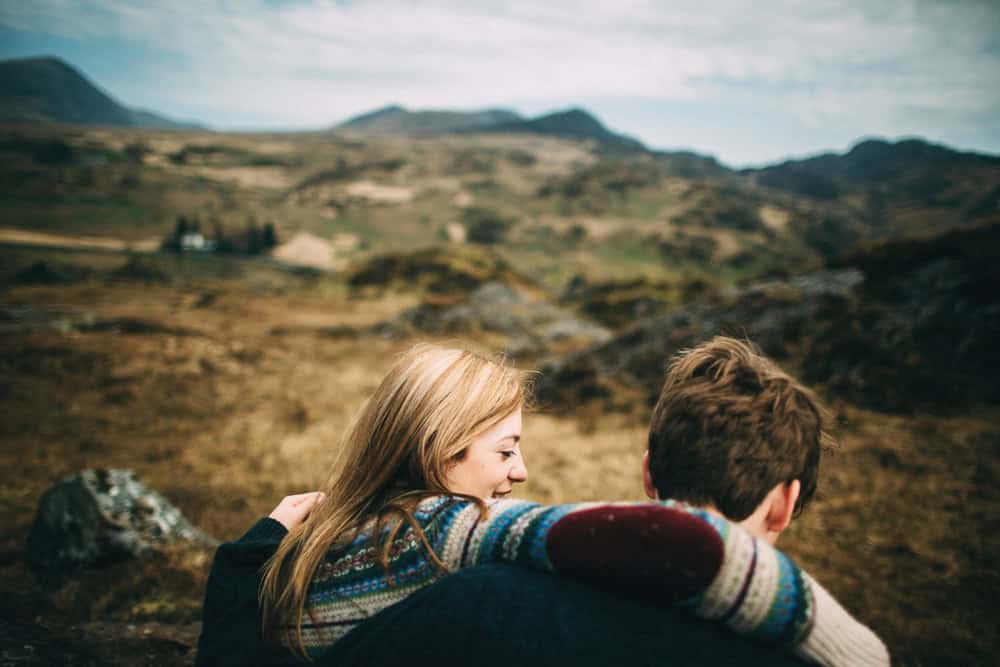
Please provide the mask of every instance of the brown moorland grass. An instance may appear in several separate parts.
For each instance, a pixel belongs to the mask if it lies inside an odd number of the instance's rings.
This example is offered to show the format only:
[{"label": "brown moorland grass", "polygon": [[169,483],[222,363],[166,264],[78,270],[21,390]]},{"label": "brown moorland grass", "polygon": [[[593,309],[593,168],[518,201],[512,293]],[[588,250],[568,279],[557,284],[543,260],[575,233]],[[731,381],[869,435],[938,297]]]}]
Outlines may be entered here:
[{"label": "brown moorland grass", "polygon": [[[191,664],[211,550],[178,548],[143,560],[85,573],[59,590],[47,590],[24,568],[23,550],[39,496],[57,480],[88,467],[128,467],[178,505],[196,525],[221,539],[234,538],[285,495],[316,487],[334,463],[337,440],[351,416],[408,341],[326,335],[324,330],[368,326],[417,302],[419,295],[394,292],[355,298],[337,279],[295,276],[256,261],[212,268],[191,261],[174,264],[174,282],[148,285],[104,280],[125,258],[106,254],[35,249],[5,252],[0,274],[4,312],[19,312],[19,320],[4,319],[0,334],[1,466],[8,482],[0,487],[0,609],[5,620],[55,663],[91,656],[104,665]],[[779,544],[887,641],[898,666],[989,664],[996,644],[1000,498],[995,482],[1000,472],[1000,410],[987,406],[953,417],[889,416],[834,402],[840,448],[825,460],[817,501],[792,527]],[[525,425],[525,452],[531,473],[521,496],[544,502],[643,498],[638,470],[646,426],[640,415],[529,415]],[[59,286],[17,286],[9,281],[18,269],[40,259],[91,266],[98,273],[82,282]],[[78,330],[71,323],[86,314],[105,322],[128,317],[149,324],[145,330]]]}]

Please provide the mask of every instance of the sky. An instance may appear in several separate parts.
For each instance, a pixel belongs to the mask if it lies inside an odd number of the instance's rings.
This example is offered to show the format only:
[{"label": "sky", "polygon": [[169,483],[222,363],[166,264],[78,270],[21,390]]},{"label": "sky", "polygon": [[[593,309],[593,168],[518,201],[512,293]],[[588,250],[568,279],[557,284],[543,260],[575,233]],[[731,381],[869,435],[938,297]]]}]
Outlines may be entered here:
[{"label": "sky", "polygon": [[634,136],[653,148],[695,150],[733,166],[759,165],[830,151],[842,152],[864,137],[918,137],[962,149],[1000,155],[1000,0],[773,0],[768,3],[732,0],[590,0],[523,3],[380,0],[163,0],[0,0],[0,59],[53,55],[65,60],[121,103],[222,130],[328,128],[353,116],[393,103],[412,109],[441,108],[469,110],[501,106],[530,116],[575,106],[590,110],[614,131]]}]

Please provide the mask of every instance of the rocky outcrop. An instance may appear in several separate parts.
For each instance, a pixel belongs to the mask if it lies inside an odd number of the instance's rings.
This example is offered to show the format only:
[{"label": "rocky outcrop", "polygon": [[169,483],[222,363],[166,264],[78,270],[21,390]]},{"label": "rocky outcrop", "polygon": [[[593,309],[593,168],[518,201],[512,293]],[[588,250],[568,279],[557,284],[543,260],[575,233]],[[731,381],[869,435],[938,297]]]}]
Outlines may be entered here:
[{"label": "rocky outcrop", "polygon": [[825,270],[793,278],[760,282],[722,295],[694,300],[684,307],[641,322],[604,343],[562,357],[545,367],[536,388],[542,404],[567,411],[594,402],[604,409],[629,410],[650,406],[656,399],[667,362],[677,352],[719,334],[747,337],[776,359],[792,358],[804,381],[832,395],[872,409],[902,413],[920,410],[946,414],[974,404],[1000,402],[1000,344],[1000,263],[1000,223],[951,230],[942,235],[885,242],[856,251]]},{"label": "rocky outcrop", "polygon": [[130,335],[145,335],[164,334],[176,336],[201,336],[200,332],[182,327],[172,326],[156,320],[134,317],[126,317],[103,318],[93,311],[79,310],[72,311],[58,308],[2,304],[0,308],[0,333],[36,331],[53,331],[63,333],[79,332],[94,333],[108,333]]},{"label": "rocky outcrop", "polygon": [[108,279],[115,282],[154,284],[170,284],[173,280],[172,276],[160,267],[151,259],[133,255],[121,266],[108,274]]},{"label": "rocky outcrop", "polygon": [[120,469],[93,469],[84,471],[60,481],[43,494],[29,537],[26,556],[29,564],[35,571],[45,575],[64,576],[84,568],[129,559],[170,544],[185,541],[209,545],[217,542],[191,525],[178,509],[157,492],[138,481],[132,471]]},{"label": "rocky outcrop", "polygon": [[677,352],[720,334],[749,338],[774,357],[787,356],[804,328],[827,312],[842,305],[864,278],[856,268],[834,271],[823,271],[787,280],[770,280],[695,301],[680,309],[642,321],[606,342],[552,362],[545,367],[536,386],[538,398],[543,405],[558,409],[569,410],[598,400],[606,409],[630,409],[636,403],[651,405],[655,401],[667,362]]},{"label": "rocky outcrop", "polygon": [[969,404],[1000,402],[1000,383],[996,382],[1000,366],[1000,281],[1000,223],[954,230],[939,236],[891,241],[867,247],[839,261],[843,265],[857,265],[868,278],[851,300],[819,322],[803,362],[805,380],[824,384],[831,393],[874,409],[893,412],[924,410],[942,413],[962,409]]},{"label": "rocky outcrop", "polygon": [[591,282],[578,275],[571,280],[559,299],[561,305],[569,307],[606,326],[617,330],[624,329],[640,320],[674,309],[678,303],[691,300],[697,296],[705,296],[712,290],[708,284],[697,280],[684,283],[651,280],[643,277],[628,280]]},{"label": "rocky outcrop", "polygon": [[499,282],[491,282],[483,285],[455,304],[439,304],[427,302],[406,311],[396,318],[377,325],[376,331],[389,337],[403,337],[420,333],[436,335],[486,333],[498,335],[506,340],[505,347],[507,352],[515,356],[534,355],[569,346],[580,347],[607,340],[611,333],[604,327],[582,320],[565,310],[542,300],[532,298],[521,291]]},{"label": "rocky outcrop", "polygon": [[481,247],[467,246],[444,246],[403,253],[387,253],[374,256],[348,273],[348,284],[353,288],[384,288],[389,287],[422,288],[437,294],[465,293],[487,282],[500,281],[512,284],[530,284],[529,280],[515,273],[511,267],[495,253]]},{"label": "rocky outcrop", "polygon": [[17,272],[13,278],[13,284],[18,285],[56,285],[76,283],[86,278],[87,272],[84,268],[65,264],[57,264],[40,260]]}]

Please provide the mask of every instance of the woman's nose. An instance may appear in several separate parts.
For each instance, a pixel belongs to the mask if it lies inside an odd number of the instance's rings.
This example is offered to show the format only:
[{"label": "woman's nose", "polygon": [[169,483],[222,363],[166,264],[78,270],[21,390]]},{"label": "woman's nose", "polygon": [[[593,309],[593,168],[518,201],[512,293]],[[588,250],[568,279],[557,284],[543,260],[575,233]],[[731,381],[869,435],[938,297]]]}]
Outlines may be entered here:
[{"label": "woman's nose", "polygon": [[523,482],[527,480],[528,476],[526,465],[522,457],[518,456],[514,464],[509,471],[508,478],[513,482]]}]

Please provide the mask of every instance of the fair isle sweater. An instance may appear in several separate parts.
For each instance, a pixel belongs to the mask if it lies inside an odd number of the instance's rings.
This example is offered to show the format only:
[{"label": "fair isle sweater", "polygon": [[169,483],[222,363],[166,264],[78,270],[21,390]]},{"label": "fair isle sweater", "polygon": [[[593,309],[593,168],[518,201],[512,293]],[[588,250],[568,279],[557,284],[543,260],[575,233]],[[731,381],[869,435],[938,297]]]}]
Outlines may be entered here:
[{"label": "fair isle sweater", "polygon": [[[803,658],[829,666],[885,666],[890,664],[887,649],[871,631],[853,618],[816,582],[779,551],[721,517],[678,503],[588,503],[548,506],[516,500],[490,500],[485,519],[474,502],[441,495],[421,502],[413,514],[448,572],[483,563],[501,561],[578,578],[609,589],[664,604],[681,604],[702,618],[724,622],[731,630],[763,641],[784,645]],[[401,529],[391,546],[388,570],[381,566],[370,523],[358,531],[348,545],[332,550],[314,577],[307,600],[302,635],[309,656],[317,657],[359,623],[443,576],[412,528]]]}]

